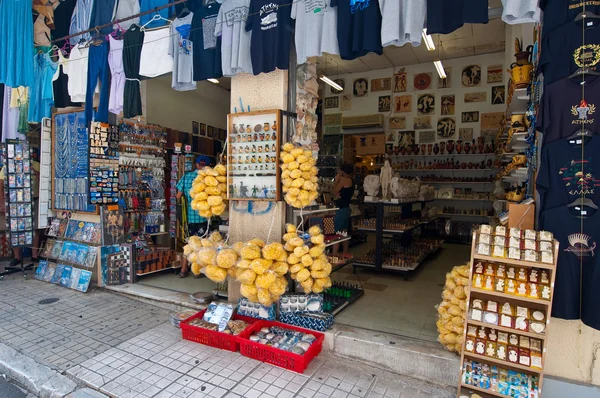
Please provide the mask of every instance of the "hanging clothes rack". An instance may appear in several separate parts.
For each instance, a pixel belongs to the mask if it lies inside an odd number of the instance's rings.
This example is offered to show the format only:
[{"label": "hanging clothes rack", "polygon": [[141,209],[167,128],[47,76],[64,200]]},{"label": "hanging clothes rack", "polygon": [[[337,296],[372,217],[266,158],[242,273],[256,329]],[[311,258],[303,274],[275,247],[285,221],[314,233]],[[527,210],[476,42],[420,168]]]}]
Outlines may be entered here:
[{"label": "hanging clothes rack", "polygon": [[67,40],[71,38],[83,35],[87,33],[91,33],[96,32],[104,28],[108,27],[142,16],[154,13],[166,8],[171,7],[178,4],[187,2],[189,0],[176,0],[169,3],[152,9],[147,11],[132,15],[128,17],[115,20],[105,24],[96,26],[86,30],[58,38],[52,40],[51,43],[59,42],[63,40]]}]

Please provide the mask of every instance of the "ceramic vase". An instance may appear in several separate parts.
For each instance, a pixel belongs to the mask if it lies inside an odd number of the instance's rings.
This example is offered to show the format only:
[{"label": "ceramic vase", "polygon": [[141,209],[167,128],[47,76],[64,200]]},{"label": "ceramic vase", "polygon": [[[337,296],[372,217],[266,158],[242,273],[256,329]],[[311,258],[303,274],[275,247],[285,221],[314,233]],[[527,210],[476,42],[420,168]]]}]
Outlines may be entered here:
[{"label": "ceramic vase", "polygon": [[448,140],[446,146],[447,150],[449,154],[453,154],[454,153],[455,145],[454,141],[452,140]]},{"label": "ceramic vase", "polygon": [[433,144],[427,144],[427,154],[430,155],[432,154],[433,146]]},{"label": "ceramic vase", "polygon": [[426,154],[426,150],[427,146],[426,144],[421,144],[420,147],[420,152],[423,156],[424,155]]},{"label": "ceramic vase", "polygon": [[456,152],[459,154],[461,154],[463,149],[463,144],[462,140],[457,140],[456,143]]},{"label": "ceramic vase", "polygon": [[439,147],[440,145],[440,154],[445,154],[447,148],[446,147],[446,142],[440,142]]},{"label": "ceramic vase", "polygon": [[434,155],[436,155],[440,152],[440,148],[437,143],[433,146],[433,151]]},{"label": "ceramic vase", "polygon": [[469,154],[471,149],[471,143],[469,142],[465,142],[464,145],[464,150],[465,154]]}]

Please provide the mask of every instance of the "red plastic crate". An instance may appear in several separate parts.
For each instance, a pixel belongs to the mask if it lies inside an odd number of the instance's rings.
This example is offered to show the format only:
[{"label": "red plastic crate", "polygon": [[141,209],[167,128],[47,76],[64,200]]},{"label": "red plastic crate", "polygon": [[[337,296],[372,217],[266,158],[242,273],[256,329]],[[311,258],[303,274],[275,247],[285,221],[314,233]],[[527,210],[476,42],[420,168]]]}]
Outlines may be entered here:
[{"label": "red plastic crate", "polygon": [[[240,344],[240,353],[244,356],[248,357],[277,366],[300,373],[304,372],[310,363],[321,351],[324,338],[324,334],[314,331],[274,321],[260,321],[245,330],[244,336],[237,336]],[[304,355],[300,355],[263,344],[249,340],[249,337],[263,327],[270,327],[273,326],[278,326],[283,328],[312,334],[316,337],[316,341],[312,343],[309,349]]]},{"label": "red plastic crate", "polygon": [[182,338],[191,341],[217,348],[235,352],[239,351],[239,337],[249,336],[252,325],[258,321],[256,319],[236,314],[231,318],[234,320],[242,320],[248,323],[250,325],[237,336],[207,329],[192,325],[187,323],[198,318],[202,318],[206,310],[204,310],[186,319],[179,324],[182,331]]}]

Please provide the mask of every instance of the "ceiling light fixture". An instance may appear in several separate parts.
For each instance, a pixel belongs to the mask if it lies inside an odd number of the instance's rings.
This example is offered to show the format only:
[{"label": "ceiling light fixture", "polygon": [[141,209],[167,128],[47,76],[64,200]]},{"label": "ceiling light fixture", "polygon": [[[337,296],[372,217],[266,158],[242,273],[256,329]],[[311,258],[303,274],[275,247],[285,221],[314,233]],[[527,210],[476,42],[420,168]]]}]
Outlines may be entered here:
[{"label": "ceiling light fixture", "polygon": [[210,79],[206,79],[210,82],[215,84],[219,84],[219,80],[212,78],[208,78]]},{"label": "ceiling light fixture", "polygon": [[425,27],[422,31],[422,37],[424,42],[426,46],[428,51],[433,51],[435,50],[435,46],[432,38],[431,35],[427,34],[427,30]]},{"label": "ceiling light fixture", "polygon": [[343,87],[342,87],[338,84],[326,76],[324,75],[323,74],[320,78],[320,80],[321,80],[332,87],[336,90],[341,91],[343,91]]},{"label": "ceiling light fixture", "polygon": [[440,78],[441,79],[446,79],[447,77],[446,73],[442,64],[442,61],[438,60],[437,60],[433,62]]}]

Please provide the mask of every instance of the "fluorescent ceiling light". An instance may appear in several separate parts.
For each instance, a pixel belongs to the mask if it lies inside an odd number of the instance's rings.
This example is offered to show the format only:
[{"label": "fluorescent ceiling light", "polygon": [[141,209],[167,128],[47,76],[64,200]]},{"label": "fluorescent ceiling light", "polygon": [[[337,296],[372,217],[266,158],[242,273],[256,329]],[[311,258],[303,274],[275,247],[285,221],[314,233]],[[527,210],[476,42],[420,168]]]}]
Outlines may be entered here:
[{"label": "fluorescent ceiling light", "polygon": [[324,75],[323,74],[320,78],[320,80],[321,80],[335,89],[339,91],[343,91],[343,87],[342,87],[338,84],[326,76]]},{"label": "fluorescent ceiling light", "polygon": [[213,78],[208,78],[210,79],[206,79],[210,82],[215,84],[219,84],[219,81],[218,80]]},{"label": "fluorescent ceiling light", "polygon": [[435,46],[432,38],[431,35],[427,34],[427,30],[425,27],[422,31],[422,37],[424,42],[426,46],[428,51],[433,51],[435,50]]},{"label": "fluorescent ceiling light", "polygon": [[439,60],[437,60],[433,62],[440,78],[443,79],[447,78],[447,76],[441,61]]}]

